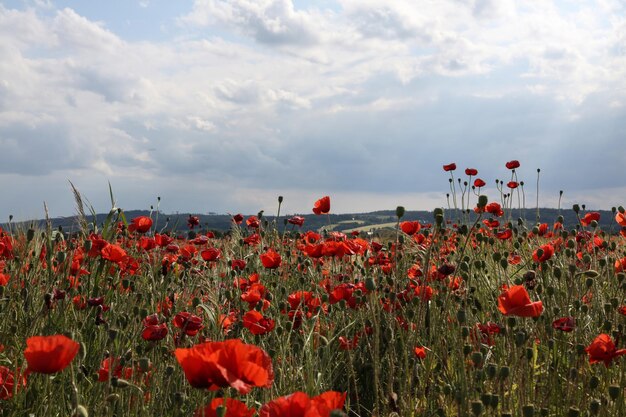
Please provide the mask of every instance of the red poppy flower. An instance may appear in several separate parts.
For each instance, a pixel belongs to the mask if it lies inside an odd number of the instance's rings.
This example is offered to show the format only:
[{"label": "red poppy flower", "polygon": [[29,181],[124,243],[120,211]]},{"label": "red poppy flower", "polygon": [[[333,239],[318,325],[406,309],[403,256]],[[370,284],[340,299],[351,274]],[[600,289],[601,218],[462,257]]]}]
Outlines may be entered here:
[{"label": "red poppy flower", "polygon": [[260,417],[329,417],[331,412],[336,409],[341,409],[344,405],[346,394],[333,391],[329,391],[312,398],[302,392],[295,392],[289,395],[277,398],[263,405],[259,413]]},{"label": "red poppy flower", "polygon": [[600,213],[598,212],[588,212],[590,213],[586,213],[584,217],[580,219],[581,224],[584,226],[589,226],[594,219],[596,222],[600,220]]},{"label": "red poppy flower", "polygon": [[6,286],[8,283],[10,279],[10,274],[0,273],[0,286]]},{"label": "red poppy flower", "polygon": [[192,229],[200,224],[199,217],[195,216],[189,215],[187,222],[189,228]]},{"label": "red poppy flower", "polygon": [[618,224],[623,227],[626,227],[626,215],[625,213],[617,212],[615,216],[615,219]]},{"label": "red poppy flower", "polygon": [[521,256],[517,254],[510,254],[508,258],[508,263],[514,265],[521,263]]},{"label": "red poppy flower", "polygon": [[74,358],[80,349],[80,344],[65,336],[61,335],[54,335],[52,336],[35,336],[28,338],[26,342],[27,346],[24,351],[24,355],[28,363],[27,373],[34,372],[39,373],[50,374],[58,372],[66,368]]},{"label": "red poppy flower", "polygon": [[218,414],[217,408],[224,407],[226,411],[225,417],[251,417],[255,414],[256,410],[255,408],[249,408],[242,402],[233,398],[216,398],[212,400],[210,404],[203,408],[195,411],[194,417],[212,417],[225,416],[222,414]]},{"label": "red poppy flower", "polygon": [[594,339],[594,340],[585,350],[589,356],[589,363],[592,364],[600,362],[604,362],[605,366],[608,367],[614,358],[626,354],[626,349],[621,349],[617,350],[613,341],[609,335],[605,334],[601,334]]},{"label": "red poppy flower", "polygon": [[515,181],[510,181],[507,183],[507,187],[511,189],[514,189],[518,187],[519,185],[519,183]]},{"label": "red poppy flower", "polygon": [[443,166],[444,171],[448,172],[449,171],[453,171],[457,168],[455,163],[451,163]]},{"label": "red poppy flower", "polygon": [[149,231],[153,223],[152,219],[147,216],[139,216],[131,220],[131,224],[128,225],[128,230],[132,232],[135,231],[139,233],[145,233]]},{"label": "red poppy flower", "polygon": [[409,235],[413,235],[416,233],[420,231],[421,227],[420,223],[417,221],[405,221],[400,224],[400,227],[403,232]]},{"label": "red poppy flower", "polygon": [[574,330],[576,326],[574,317],[562,317],[564,318],[560,318],[553,321],[552,326],[555,329],[565,332],[570,332]]},{"label": "red poppy flower", "polygon": [[479,178],[476,178],[474,182],[474,186],[478,188],[483,187],[486,185],[485,181]]},{"label": "red poppy flower", "polygon": [[222,342],[206,342],[187,349],[179,348],[175,350],[175,355],[184,372],[189,383],[196,388],[206,388],[213,390],[230,386],[235,389],[241,394],[246,394],[254,387],[271,387],[274,377],[271,359],[267,353],[257,346],[245,344],[240,339],[230,339]]},{"label": "red poppy flower", "polygon": [[484,324],[478,322],[472,330],[471,336],[473,341],[479,343],[485,344],[489,346],[494,346],[495,344],[494,335],[500,334],[502,330],[502,327],[496,323],[490,321]]},{"label": "red poppy flower", "polygon": [[245,260],[241,259],[233,259],[231,262],[231,269],[234,270],[241,270],[245,269],[246,265],[246,264]]},{"label": "red poppy flower", "polygon": [[161,340],[167,336],[168,330],[166,323],[159,323],[159,318],[158,314],[153,314],[146,317],[142,322],[144,326],[144,329],[142,333],[142,339],[149,341],[156,341]]},{"label": "red poppy flower", "polygon": [[272,249],[269,249],[268,251],[260,255],[261,262],[265,268],[270,269],[274,269],[278,268],[281,264],[282,260],[280,255]]},{"label": "red poppy flower", "polygon": [[261,235],[257,233],[252,233],[251,235],[243,239],[243,243],[247,244],[245,245],[255,246],[261,243]]},{"label": "red poppy flower", "polygon": [[264,316],[259,312],[255,310],[249,310],[243,317],[243,324],[252,334],[257,335],[263,335],[273,330],[275,326],[275,322],[274,320]]},{"label": "red poppy flower", "polygon": [[126,379],[132,377],[133,371],[131,367],[123,367],[120,364],[120,359],[118,358],[106,357],[102,362],[98,371],[98,382],[104,382],[108,381],[113,377],[121,378],[122,377]]},{"label": "red poppy flower", "polygon": [[202,318],[192,314],[188,312],[181,312],[175,315],[173,322],[174,326],[183,330],[186,335],[190,336],[194,336],[204,327],[202,324]]},{"label": "red poppy flower", "polygon": [[127,255],[126,251],[116,244],[107,244],[101,251],[102,258],[108,260],[112,262],[118,263],[122,262]]},{"label": "red poppy flower", "polygon": [[233,222],[235,222],[237,224],[241,224],[243,222],[244,216],[241,214],[237,214],[232,217]]},{"label": "red poppy flower", "polygon": [[302,227],[305,220],[305,218],[300,216],[294,216],[288,219],[288,223],[298,226]]},{"label": "red poppy flower", "polygon": [[502,209],[500,205],[496,202],[488,203],[485,207],[485,211],[495,216],[500,217],[504,214]]},{"label": "red poppy flower", "polygon": [[527,291],[523,285],[515,285],[504,291],[498,298],[498,308],[501,314],[522,317],[536,317],[540,316],[543,310],[543,306],[541,301],[531,302]]},{"label": "red poppy flower", "polygon": [[[0,399],[7,400],[13,397],[14,390],[18,390],[22,389],[26,387],[27,380],[25,375],[19,375],[19,369],[18,372],[17,378],[14,371],[4,366],[0,366]],[[15,386],[17,382],[17,389]]]},{"label": "red poppy flower", "polygon": [[221,256],[221,252],[219,249],[215,248],[207,248],[200,253],[203,260],[208,261],[210,262],[219,260]]},{"label": "red poppy flower", "polygon": [[420,359],[425,359],[426,357],[426,351],[425,347],[421,346],[416,346],[413,351],[416,357]]},{"label": "red poppy flower", "polygon": [[510,229],[507,229],[497,232],[496,237],[501,240],[506,240],[511,238],[512,236],[512,230]]},{"label": "red poppy flower", "polygon": [[619,314],[626,316],[626,305],[621,305],[623,306],[618,307],[617,311],[618,311]]},{"label": "red poppy flower", "polygon": [[484,225],[490,228],[496,228],[500,226],[500,222],[498,220],[492,219],[487,219],[483,220],[483,222]]},{"label": "red poppy flower", "polygon": [[260,222],[257,216],[250,216],[246,221],[246,225],[251,228],[259,228],[260,224]]},{"label": "red poppy flower", "polygon": [[344,351],[349,350],[357,349],[360,337],[360,336],[357,332],[352,339],[347,338],[344,336],[339,336],[338,340],[339,342],[339,349]]},{"label": "red poppy flower", "polygon": [[518,160],[513,160],[511,161],[510,161],[505,164],[507,169],[511,169],[509,170],[515,169],[521,166]]},{"label": "red poppy flower", "polygon": [[330,198],[329,196],[325,196],[315,202],[312,211],[317,215],[324,214],[328,214],[330,211]]},{"label": "red poppy flower", "polygon": [[473,176],[477,175],[478,172],[477,169],[472,168],[468,168],[466,169],[465,170],[465,174],[469,176]]},{"label": "red poppy flower", "polygon": [[547,261],[548,260],[553,256],[555,251],[553,246],[550,244],[547,244],[543,245],[538,249],[533,252],[533,260],[538,263]]}]

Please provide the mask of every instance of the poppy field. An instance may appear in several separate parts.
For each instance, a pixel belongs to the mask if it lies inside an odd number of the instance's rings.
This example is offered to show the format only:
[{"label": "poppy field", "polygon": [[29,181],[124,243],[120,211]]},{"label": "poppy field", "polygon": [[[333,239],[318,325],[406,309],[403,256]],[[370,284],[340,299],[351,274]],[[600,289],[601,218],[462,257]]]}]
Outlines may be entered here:
[{"label": "poppy field", "polygon": [[[221,417],[432,416],[626,416],[626,213],[622,207],[613,209],[614,227],[602,231],[597,225],[601,214],[573,205],[578,224],[564,224],[563,219],[525,219],[514,216],[522,204],[524,182],[518,180],[519,161],[509,161],[505,168],[510,181],[496,181],[499,194],[490,198],[480,193],[486,183],[472,167],[456,178],[456,163],[443,166],[450,183],[447,208],[434,209],[431,223],[403,220],[405,208],[397,207],[394,233],[382,239],[372,235],[308,229],[302,216],[280,216],[281,196],[276,216],[233,215],[230,232],[222,237],[203,229],[194,215],[178,230],[156,230],[154,215],[127,219],[123,210],[114,207],[103,224],[91,223],[76,189],[77,225],[73,232],[10,223],[0,234],[0,416],[217,416]],[[313,214],[326,217],[331,211],[331,196],[311,200]]]}]

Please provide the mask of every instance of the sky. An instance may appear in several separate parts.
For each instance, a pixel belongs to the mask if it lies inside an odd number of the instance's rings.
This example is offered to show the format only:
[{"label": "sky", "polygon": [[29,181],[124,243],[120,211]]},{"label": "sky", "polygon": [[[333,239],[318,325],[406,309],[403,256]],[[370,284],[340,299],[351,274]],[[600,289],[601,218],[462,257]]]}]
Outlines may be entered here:
[{"label": "sky", "polygon": [[125,210],[157,208],[164,212],[276,213],[278,195],[284,196],[282,213],[310,213],[315,200],[329,194],[333,213],[391,210],[400,205],[411,211],[446,206],[450,175],[441,167],[456,162],[455,178],[466,179],[464,168],[475,168],[487,185],[481,192],[496,202],[500,199],[495,180],[511,180],[505,162],[519,159],[518,180],[524,181],[525,205],[534,208],[537,195],[537,169],[541,169],[538,192],[540,207],[556,207],[562,190],[562,207],[585,203],[588,208],[606,209],[626,203],[626,2],[619,0],[111,0],[107,1],[1,0],[0,13],[0,220],[43,218],[45,201],[51,216],[70,216],[76,212],[70,180],[98,213],[110,210],[109,182],[117,205]]}]

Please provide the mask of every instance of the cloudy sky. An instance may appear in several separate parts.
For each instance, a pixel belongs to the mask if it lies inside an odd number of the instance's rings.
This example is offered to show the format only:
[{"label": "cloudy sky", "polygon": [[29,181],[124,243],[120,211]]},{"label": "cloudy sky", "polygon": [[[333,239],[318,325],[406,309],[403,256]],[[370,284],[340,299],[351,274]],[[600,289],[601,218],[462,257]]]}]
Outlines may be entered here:
[{"label": "cloudy sky", "polygon": [[408,209],[429,209],[445,205],[449,177],[441,166],[455,161],[461,176],[465,167],[475,167],[489,186],[485,193],[496,200],[495,179],[510,180],[505,161],[520,160],[519,179],[525,181],[527,205],[534,206],[537,168],[541,168],[540,205],[555,207],[561,189],[564,207],[576,202],[600,209],[626,203],[626,3],[622,0],[185,0],[36,1],[1,0],[0,17],[0,220],[12,214],[18,219],[42,218],[44,200],[53,216],[75,213],[69,179],[99,212],[110,209],[108,181],[121,208],[148,209],[159,197],[164,212],[275,212],[277,195],[284,195],[283,213],[309,213],[315,199],[330,194],[333,212],[360,212],[404,206]]}]

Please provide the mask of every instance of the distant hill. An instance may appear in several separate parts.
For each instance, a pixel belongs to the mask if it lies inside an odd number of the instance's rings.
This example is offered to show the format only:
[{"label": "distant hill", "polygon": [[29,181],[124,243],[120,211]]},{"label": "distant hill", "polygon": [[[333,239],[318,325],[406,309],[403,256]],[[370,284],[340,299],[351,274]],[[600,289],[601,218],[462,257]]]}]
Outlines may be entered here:
[{"label": "distant hill", "polygon": [[[337,231],[347,231],[358,228],[362,229],[368,226],[384,228],[397,222],[395,210],[387,210],[365,213],[333,214],[327,215],[297,214],[305,218],[303,230],[318,230],[322,228]],[[140,216],[151,216],[155,223],[155,230],[184,232],[188,231],[187,220],[190,214],[198,217],[200,221],[200,230],[222,232],[228,231],[231,226],[231,216],[224,214],[205,214],[185,213],[167,214],[142,210],[123,211],[128,223],[132,218]],[[75,215],[71,217],[59,217],[51,219],[52,227],[56,229],[60,228],[65,232],[71,233],[79,230],[78,219]],[[515,224],[520,218],[525,220],[529,228],[536,223],[536,209],[527,209],[523,210],[513,209],[510,214],[510,218]],[[433,222],[433,211],[406,211],[402,221],[410,220],[425,223]],[[614,214],[607,210],[600,210],[601,217],[599,224],[603,230],[617,232],[619,228],[614,220]],[[541,208],[540,213],[540,223],[548,223],[551,227],[559,215],[559,209]],[[578,223],[576,215],[572,209],[560,210],[566,229],[574,228]],[[45,227],[45,220],[39,220],[15,223],[11,226],[26,228],[32,224],[39,227]],[[277,222],[279,230],[294,228],[291,224],[285,225],[286,220],[293,215],[280,216]],[[451,222],[456,222],[460,217],[458,211],[450,210],[445,210],[446,219]],[[105,221],[107,214],[97,214],[95,221],[99,226]],[[263,221],[272,222],[276,220],[275,215],[266,215],[262,216]],[[87,223],[93,223],[93,216],[87,216]],[[9,225],[5,223],[0,226],[7,231]],[[505,213],[505,220],[509,218],[509,213]],[[581,217],[585,214],[581,212]]]}]

